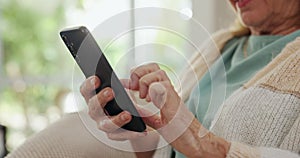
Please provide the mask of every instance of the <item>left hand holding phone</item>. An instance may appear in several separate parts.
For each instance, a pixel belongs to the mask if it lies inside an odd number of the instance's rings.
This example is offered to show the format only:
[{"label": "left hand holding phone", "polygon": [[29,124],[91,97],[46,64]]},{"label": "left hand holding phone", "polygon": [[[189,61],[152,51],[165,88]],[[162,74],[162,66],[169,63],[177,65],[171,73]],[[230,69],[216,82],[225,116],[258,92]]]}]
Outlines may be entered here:
[{"label": "left hand holding phone", "polygon": [[113,140],[117,140],[122,141],[120,140],[136,139],[136,138],[145,136],[148,134],[145,132],[135,132],[127,130],[122,129],[121,127],[130,122],[132,118],[131,114],[129,112],[125,111],[122,112],[117,115],[113,116],[107,116],[104,111],[104,108],[106,104],[114,98],[114,94],[113,90],[109,87],[105,88],[95,95],[94,91],[101,85],[101,83],[100,79],[96,76],[92,76],[90,77],[84,81],[80,88],[81,93],[88,105],[89,110],[89,114],[92,119],[97,122],[98,128],[99,129],[105,132],[109,138]]},{"label": "left hand holding phone", "polygon": [[[120,128],[132,120],[132,116],[128,111],[124,111],[117,115],[113,116],[107,116],[104,112],[104,108],[107,103],[113,99],[114,95],[113,91],[110,87],[105,88],[95,95],[94,91],[101,85],[100,79],[96,76],[91,76],[84,81],[81,86],[80,91],[82,95],[87,103],[89,110],[89,115],[97,124],[98,129],[106,133],[108,138],[112,140],[120,141],[129,140],[134,150],[137,151],[137,157],[152,157],[154,153],[154,149],[156,149],[159,139],[158,133],[150,134],[146,133],[152,128],[147,127],[146,131],[142,132],[136,132]],[[128,84],[126,84],[127,80],[120,80],[124,87],[127,88]],[[144,118],[150,120],[154,120],[154,117]],[[148,112],[144,110],[143,113]],[[142,110],[141,108],[137,110]]]}]

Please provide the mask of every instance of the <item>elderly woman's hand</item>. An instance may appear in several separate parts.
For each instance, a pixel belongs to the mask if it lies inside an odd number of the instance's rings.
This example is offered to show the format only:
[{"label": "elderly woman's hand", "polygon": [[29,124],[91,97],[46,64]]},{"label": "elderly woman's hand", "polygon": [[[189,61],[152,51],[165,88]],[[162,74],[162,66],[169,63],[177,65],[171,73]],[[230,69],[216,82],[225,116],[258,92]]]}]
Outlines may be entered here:
[{"label": "elderly woman's hand", "polygon": [[[101,82],[99,78],[95,76],[92,76],[85,80],[83,84],[81,85],[80,90],[81,93],[88,105],[90,117],[97,123],[98,129],[106,133],[109,139],[120,141],[126,140],[130,140],[134,149],[140,152],[149,151],[155,149],[157,145],[159,138],[158,134],[147,135],[147,132],[136,132],[125,130],[120,128],[131,121],[132,117],[130,113],[126,111],[124,111],[117,115],[113,116],[109,116],[105,115],[104,110],[105,105],[114,98],[114,93],[112,89],[108,87],[103,89],[97,94],[95,94],[95,90],[100,86]],[[126,87],[127,80],[121,80],[122,84]],[[153,155],[153,152],[149,154],[149,152],[145,155]],[[149,130],[149,127],[146,128]],[[152,119],[151,117],[148,119]],[[142,109],[138,110],[141,111]]]},{"label": "elderly woman's hand", "polygon": [[160,115],[152,115],[154,119],[146,120],[146,125],[147,124],[155,129],[177,150],[189,157],[226,157],[230,144],[223,139],[215,136],[204,128],[198,120],[194,118],[194,115],[187,109],[175,90],[165,72],[159,68],[158,64],[148,64],[135,68],[132,72],[130,80],[127,86],[131,89],[139,91],[140,98],[144,98],[148,101],[152,101],[154,105],[160,109]]},{"label": "elderly woman's hand", "polygon": [[103,89],[97,94],[95,94],[95,89],[99,87],[101,83],[100,79],[95,76],[93,76],[84,81],[80,89],[80,91],[82,95],[85,99],[88,105],[89,110],[89,114],[92,119],[97,122],[98,128],[103,131],[107,133],[107,136],[111,139],[116,140],[120,140],[133,139],[137,137],[144,136],[147,134],[145,133],[137,132],[133,132],[125,130],[122,130],[120,127],[130,122],[132,118],[131,114],[129,112],[125,111],[124,111],[119,114],[115,116],[109,116],[105,115],[104,110],[105,105],[114,98],[114,94],[112,89],[108,87]]}]

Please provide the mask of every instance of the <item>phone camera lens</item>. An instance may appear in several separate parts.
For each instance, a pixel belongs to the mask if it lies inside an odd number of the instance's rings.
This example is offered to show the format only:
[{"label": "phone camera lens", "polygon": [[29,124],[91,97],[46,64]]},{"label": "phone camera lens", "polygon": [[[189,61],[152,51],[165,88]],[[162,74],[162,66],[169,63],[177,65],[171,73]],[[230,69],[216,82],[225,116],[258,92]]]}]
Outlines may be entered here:
[{"label": "phone camera lens", "polygon": [[86,33],[88,31],[84,28],[80,28],[80,30],[82,33]]},{"label": "phone camera lens", "polygon": [[67,42],[67,37],[64,35],[62,35],[62,38],[64,42]]}]

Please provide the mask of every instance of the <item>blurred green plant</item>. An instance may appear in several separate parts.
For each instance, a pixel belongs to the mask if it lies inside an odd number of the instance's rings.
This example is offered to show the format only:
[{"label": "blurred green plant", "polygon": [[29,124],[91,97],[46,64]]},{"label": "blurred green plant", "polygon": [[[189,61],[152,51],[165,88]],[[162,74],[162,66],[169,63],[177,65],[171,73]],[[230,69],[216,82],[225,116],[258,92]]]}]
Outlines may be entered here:
[{"label": "blurred green plant", "polygon": [[[0,71],[5,73],[1,74],[1,78],[6,78],[8,84],[2,86],[0,93],[0,122],[4,123],[8,128],[8,144],[11,149],[23,142],[15,139],[19,138],[23,139],[41,129],[35,128],[36,120],[42,115],[44,118],[40,120],[46,120],[39,123],[40,125],[45,123],[45,127],[50,121],[50,117],[47,118],[47,113],[49,109],[55,107],[58,109],[56,113],[61,113],[58,101],[60,94],[67,91],[67,87],[62,87],[50,81],[41,81],[41,78],[46,80],[48,76],[60,76],[60,74],[65,68],[66,61],[61,56],[61,50],[58,43],[58,32],[64,22],[64,9],[63,4],[60,0],[52,10],[45,12],[38,10],[34,4],[24,5],[27,2],[23,2],[16,0],[0,1],[1,21],[0,20],[2,50],[3,54],[1,69],[4,69]],[[33,83],[27,83],[26,79],[32,80]],[[21,134],[21,138],[15,136]]]},{"label": "blurred green plant", "polygon": [[[12,0],[8,1],[0,1],[0,14],[1,18],[0,25],[0,40],[2,47],[2,64],[0,67],[0,75],[6,82],[0,84],[0,122],[8,127],[8,146],[11,150],[17,147],[29,136],[45,127],[53,121],[53,117],[57,118],[62,115],[62,102],[66,94],[70,93],[71,81],[69,85],[63,84],[61,80],[68,80],[68,76],[72,75],[74,62],[59,38],[59,32],[64,24],[65,20],[65,5],[64,1],[56,1],[56,6],[49,11],[44,11],[39,4],[29,4],[25,2],[17,0]],[[111,47],[106,52],[114,64],[118,58],[118,53],[128,44],[122,43]],[[83,4],[84,0],[78,0],[74,5],[79,10],[83,9]]]},{"label": "blurred green plant", "polygon": [[[8,2],[1,6],[2,18],[2,37],[4,56],[4,63],[7,67],[9,63],[15,63],[17,68],[20,70],[20,74],[33,75],[37,75],[53,73],[57,71],[61,67],[57,66],[53,66],[53,61],[57,61],[59,58],[57,47],[58,29],[62,24],[64,18],[63,9],[63,5],[58,5],[53,12],[49,13],[42,13],[29,7],[22,7],[16,0],[12,0]],[[11,75],[8,73],[6,69],[6,74]]]}]

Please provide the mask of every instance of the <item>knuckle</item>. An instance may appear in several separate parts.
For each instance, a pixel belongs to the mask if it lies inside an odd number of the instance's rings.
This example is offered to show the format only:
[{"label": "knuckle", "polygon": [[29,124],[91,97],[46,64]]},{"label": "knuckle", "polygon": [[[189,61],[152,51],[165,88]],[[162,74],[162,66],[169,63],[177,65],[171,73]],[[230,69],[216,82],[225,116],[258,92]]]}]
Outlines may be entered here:
[{"label": "knuckle", "polygon": [[116,134],[110,133],[106,133],[107,137],[112,140],[116,140],[117,139],[115,135]]},{"label": "knuckle", "polygon": [[150,66],[154,68],[155,69],[160,69],[159,65],[156,63],[149,63],[148,66]]},{"label": "knuckle", "polygon": [[101,96],[104,95],[102,93],[98,93],[94,98],[93,96],[92,104],[96,106],[100,107],[104,104],[105,106],[106,102],[105,97]]},{"label": "knuckle", "polygon": [[164,77],[167,76],[167,75],[165,71],[160,69],[160,70],[157,71],[159,75]]},{"label": "knuckle", "polygon": [[99,128],[97,129],[107,132],[111,130],[110,127],[110,121],[105,119],[100,121],[99,122],[97,126]]},{"label": "knuckle", "polygon": [[144,78],[146,77],[144,77],[140,79],[139,82],[140,85],[147,85],[148,83],[146,79]]},{"label": "knuckle", "polygon": [[91,99],[89,99],[88,104],[87,103],[89,110],[92,110],[92,108],[94,104],[93,105],[93,100]]},{"label": "knuckle", "polygon": [[138,72],[136,70],[138,69],[135,69],[135,70],[131,72],[130,77],[132,79],[138,79],[139,77]]},{"label": "knuckle", "polygon": [[83,95],[85,95],[85,87],[84,82],[82,85],[81,83],[80,89],[80,93]]},{"label": "knuckle", "polygon": [[105,127],[104,129],[102,121],[99,121],[98,125],[97,123],[97,128],[102,131],[105,131]]},{"label": "knuckle", "polygon": [[120,127],[123,125],[123,121],[120,121],[118,117],[112,117],[112,118],[104,120],[103,125],[102,123],[102,127],[108,131],[115,131],[122,128]]},{"label": "knuckle", "polygon": [[89,99],[88,102],[88,107],[91,108],[95,103],[95,97],[93,97]]},{"label": "knuckle", "polygon": [[162,85],[166,87],[166,89],[172,89],[173,90],[174,89],[173,85],[169,82],[166,82]]},{"label": "knuckle", "polygon": [[100,93],[97,95],[97,99],[96,103],[93,104],[95,104],[99,107],[105,107],[105,106],[109,99],[109,97],[104,97],[102,93]]},{"label": "knuckle", "polygon": [[93,115],[91,110],[90,109],[88,112],[88,114],[92,119]]},{"label": "knuckle", "polygon": [[137,68],[138,67],[133,67],[130,69],[130,73],[133,73]]},{"label": "knuckle", "polygon": [[93,110],[89,110],[88,113],[88,114],[95,122],[97,120],[97,116],[96,116],[94,111]]},{"label": "knuckle", "polygon": [[88,109],[88,114],[93,120],[97,120],[98,116],[100,116],[99,110],[97,106],[97,104],[95,104],[94,98],[91,98],[88,103],[88,107],[89,111]]},{"label": "knuckle", "polygon": [[107,132],[106,134],[109,139],[117,141],[123,141],[128,140],[128,136],[125,134],[124,136],[124,133],[116,133],[112,132],[112,133]]},{"label": "knuckle", "polygon": [[101,126],[102,128],[108,131],[111,130],[112,127],[111,126],[112,122],[109,120],[103,120]]}]

